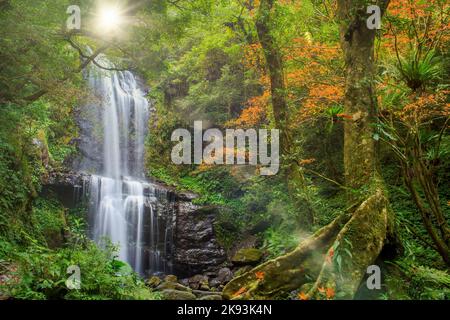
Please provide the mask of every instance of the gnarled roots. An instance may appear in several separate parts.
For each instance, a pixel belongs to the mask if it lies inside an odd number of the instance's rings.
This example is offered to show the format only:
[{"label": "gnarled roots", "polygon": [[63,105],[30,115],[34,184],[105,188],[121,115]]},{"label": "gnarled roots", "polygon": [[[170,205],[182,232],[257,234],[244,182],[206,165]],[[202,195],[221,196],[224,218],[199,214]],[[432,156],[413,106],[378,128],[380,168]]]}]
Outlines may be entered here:
[{"label": "gnarled roots", "polygon": [[296,249],[287,254],[261,264],[250,271],[234,279],[226,285],[223,291],[224,299],[270,299],[300,288],[302,299],[321,299],[326,298],[351,299],[356,292],[368,266],[374,262],[382,250],[390,229],[388,202],[381,187],[377,189],[351,213],[344,213],[331,223],[300,243]]}]

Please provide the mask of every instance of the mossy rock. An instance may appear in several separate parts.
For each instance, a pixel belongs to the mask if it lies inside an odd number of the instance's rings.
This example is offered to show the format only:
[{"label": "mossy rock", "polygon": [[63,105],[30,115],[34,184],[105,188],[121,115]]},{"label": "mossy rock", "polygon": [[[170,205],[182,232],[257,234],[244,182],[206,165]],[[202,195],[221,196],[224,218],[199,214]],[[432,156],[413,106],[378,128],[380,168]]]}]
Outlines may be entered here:
[{"label": "mossy rock", "polygon": [[168,290],[166,289],[181,291],[191,292],[191,289],[180,284],[176,282],[168,282],[164,281],[155,289],[160,290]]},{"label": "mossy rock", "polygon": [[222,296],[217,294],[215,295],[206,295],[202,297],[201,297],[197,300],[222,300]]},{"label": "mossy rock", "polygon": [[262,259],[263,253],[261,250],[254,248],[246,248],[244,249],[240,249],[234,256],[231,261],[236,265],[251,265],[256,264]]},{"label": "mossy rock", "polygon": [[178,281],[177,276],[173,275],[167,275],[164,279],[165,282],[176,282]]},{"label": "mossy rock", "polygon": [[147,286],[152,287],[150,288],[155,288],[159,286],[161,284],[162,280],[160,278],[156,276],[153,276],[146,281]]},{"label": "mossy rock", "polygon": [[165,289],[167,290],[163,290],[162,293],[165,299],[170,300],[194,300],[197,298],[196,297],[193,293],[185,291],[181,291],[170,289]]}]

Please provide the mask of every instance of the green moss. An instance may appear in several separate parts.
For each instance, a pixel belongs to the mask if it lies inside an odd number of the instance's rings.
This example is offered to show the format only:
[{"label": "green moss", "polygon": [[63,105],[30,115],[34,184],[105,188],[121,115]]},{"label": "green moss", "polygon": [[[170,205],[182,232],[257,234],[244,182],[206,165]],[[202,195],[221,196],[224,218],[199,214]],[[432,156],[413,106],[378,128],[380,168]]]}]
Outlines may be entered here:
[{"label": "green moss", "polygon": [[232,257],[232,262],[238,264],[252,264],[257,263],[262,259],[263,253],[261,250],[254,248],[243,248],[245,249],[241,249]]}]

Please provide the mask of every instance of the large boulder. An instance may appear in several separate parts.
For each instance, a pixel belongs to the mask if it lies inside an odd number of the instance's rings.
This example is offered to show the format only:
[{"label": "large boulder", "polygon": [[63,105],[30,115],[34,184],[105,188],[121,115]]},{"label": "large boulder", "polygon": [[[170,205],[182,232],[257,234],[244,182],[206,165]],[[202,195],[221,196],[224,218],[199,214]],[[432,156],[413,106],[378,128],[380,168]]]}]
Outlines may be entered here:
[{"label": "large boulder", "polygon": [[254,248],[243,248],[245,249],[240,249],[233,257],[231,261],[236,265],[251,265],[256,264],[262,259],[263,253],[261,250]]},{"label": "large boulder", "polygon": [[164,281],[169,282],[177,282],[178,280],[177,276],[173,275],[167,275],[164,279]]},{"label": "large boulder", "polygon": [[170,289],[166,289],[162,291],[162,293],[163,297],[168,300],[194,300],[197,298],[196,297],[193,293],[186,291],[181,291]]}]

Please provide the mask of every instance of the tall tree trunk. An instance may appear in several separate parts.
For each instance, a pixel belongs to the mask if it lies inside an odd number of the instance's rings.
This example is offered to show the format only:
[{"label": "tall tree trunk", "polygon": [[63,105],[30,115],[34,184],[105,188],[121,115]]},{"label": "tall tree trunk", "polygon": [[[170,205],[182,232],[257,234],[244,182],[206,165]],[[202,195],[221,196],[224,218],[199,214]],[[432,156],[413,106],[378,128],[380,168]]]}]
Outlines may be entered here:
[{"label": "tall tree trunk", "polygon": [[296,198],[298,205],[302,204],[304,211],[300,214],[297,223],[301,226],[311,225],[314,220],[314,213],[310,202],[307,198],[303,197],[298,198],[299,191],[305,187],[305,183],[303,173],[292,153],[293,140],[289,130],[289,117],[288,104],[286,100],[286,86],[284,76],[284,71],[281,53],[271,32],[271,25],[273,18],[273,8],[276,0],[261,0],[260,3],[255,23],[259,41],[263,50],[270,79],[272,107],[276,126],[280,131],[280,140],[282,161],[285,165],[288,190],[291,195]]},{"label": "tall tree trunk", "polygon": [[340,41],[344,56],[346,74],[345,101],[345,113],[353,118],[344,122],[344,172],[346,185],[351,188],[357,189],[370,182],[376,169],[375,143],[373,137],[373,127],[370,123],[374,123],[376,111],[376,99],[373,86],[374,74],[374,45],[375,31],[367,29],[366,22],[366,1],[344,0],[338,0],[338,17],[342,23],[340,27]]},{"label": "tall tree trunk", "polygon": [[286,92],[286,88],[284,76],[284,72],[281,54],[271,33],[270,27],[273,15],[272,11],[275,1],[273,0],[261,0],[255,24],[258,34],[258,38],[263,50],[270,79],[271,89],[271,95],[272,107],[276,126],[281,132],[281,149],[283,154],[285,154],[289,151],[289,147],[291,143],[291,139],[288,130],[288,107],[285,96]]},{"label": "tall tree trunk", "polygon": [[[285,255],[269,261],[259,266],[228,283],[223,292],[225,298],[234,299],[260,299],[273,298],[299,288],[305,298],[328,298],[351,299],[357,291],[369,265],[373,264],[393,231],[392,222],[388,201],[385,195],[382,181],[377,173],[376,152],[371,126],[375,116],[376,100],[373,88],[374,68],[373,54],[375,31],[366,29],[366,8],[369,3],[361,0],[338,0],[338,14],[341,24],[340,32],[342,47],[346,63],[346,79],[345,112],[353,117],[345,127],[345,158],[344,162],[347,184],[353,188],[365,187],[365,199],[358,202],[329,225],[321,229],[312,236],[300,243],[296,249]],[[384,12],[389,1],[383,1],[380,5]]]}]

